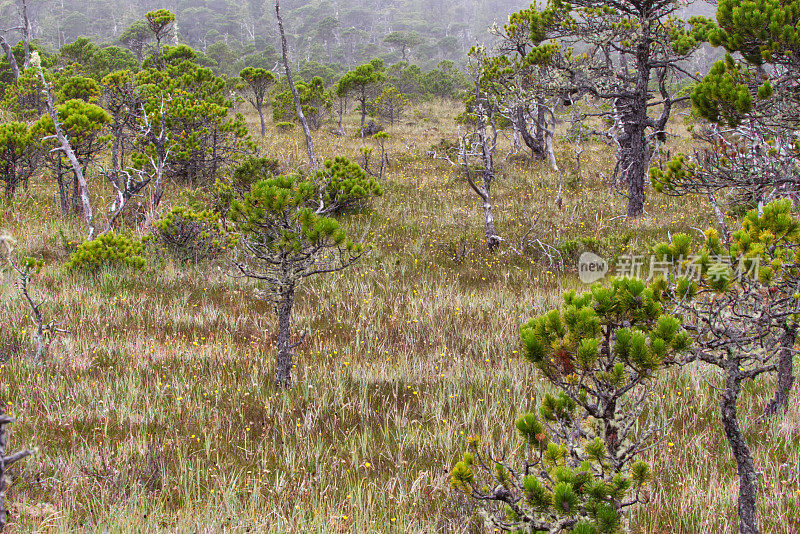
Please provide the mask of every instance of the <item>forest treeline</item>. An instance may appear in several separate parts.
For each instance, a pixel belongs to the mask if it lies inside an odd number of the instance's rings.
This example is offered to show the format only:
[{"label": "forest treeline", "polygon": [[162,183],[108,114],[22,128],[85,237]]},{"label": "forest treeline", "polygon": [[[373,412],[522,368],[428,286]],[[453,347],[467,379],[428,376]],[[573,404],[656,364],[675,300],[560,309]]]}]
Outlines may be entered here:
[{"label": "forest treeline", "polygon": [[[522,0],[460,2],[451,0],[387,0],[378,2],[361,0],[290,0],[283,7],[293,59],[298,62],[317,62],[346,69],[379,57],[390,63],[403,59],[413,62],[428,70],[443,60],[462,62],[465,52],[478,40],[483,40],[489,27],[496,22],[502,24],[507,14],[526,5]],[[59,1],[34,0],[28,3],[32,37],[49,50],[57,50],[81,37],[87,37],[99,46],[119,45],[131,36],[131,27],[148,12],[162,7],[176,14],[175,39],[206,55],[222,73],[234,74],[246,66],[272,68],[279,59],[280,44],[271,3],[258,0],[227,0],[162,2],[117,0]],[[0,20],[12,21],[17,18],[15,2],[4,2],[0,7]]]}]

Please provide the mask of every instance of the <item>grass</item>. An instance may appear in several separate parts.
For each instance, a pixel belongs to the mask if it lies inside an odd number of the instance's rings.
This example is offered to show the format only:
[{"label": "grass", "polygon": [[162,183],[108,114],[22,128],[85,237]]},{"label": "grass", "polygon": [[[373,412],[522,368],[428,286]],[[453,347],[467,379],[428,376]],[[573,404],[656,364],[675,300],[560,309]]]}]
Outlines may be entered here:
[{"label": "grass", "polygon": [[[278,392],[272,385],[275,321],[271,306],[257,299],[252,285],[229,276],[225,262],[186,266],[151,256],[143,272],[112,268],[94,275],[65,272],[63,264],[83,232],[78,221],[60,219],[53,186],[47,178],[36,180],[28,194],[0,207],[0,224],[18,239],[21,253],[45,257],[46,266],[34,283],[35,291],[48,299],[46,313],[71,331],[56,338],[44,363],[34,366],[29,359],[31,325],[9,271],[0,275],[0,357],[14,355],[0,366],[0,400],[19,421],[12,429],[12,448],[34,445],[39,453],[16,468],[10,492],[11,532],[459,532],[483,532],[472,504],[449,489],[449,469],[466,448],[466,437],[477,434],[496,443],[518,444],[511,421],[534,406],[548,386],[520,356],[519,324],[557,305],[564,289],[582,287],[575,276],[575,256],[589,244],[607,257],[628,251],[645,252],[647,245],[678,231],[693,232],[712,223],[708,208],[698,199],[673,199],[648,191],[647,216],[630,224],[623,219],[624,201],[602,180],[609,172],[613,149],[599,142],[586,145],[582,180],[564,191],[563,207],[554,204],[559,178],[542,164],[519,160],[501,165],[495,193],[499,233],[508,241],[495,256],[484,251],[480,203],[447,162],[426,158],[427,147],[455,134],[455,104],[436,102],[416,106],[402,124],[390,128],[388,175],[372,210],[346,218],[347,230],[375,245],[372,253],[355,268],[304,284],[295,309],[295,329],[310,331],[299,351],[292,390]],[[736,532],[736,472],[716,415],[719,377],[706,368],[693,366],[666,374],[658,381],[655,408],[677,421],[668,439],[645,455],[654,468],[649,501],[630,516],[630,532]],[[787,416],[769,421],[756,419],[775,389],[772,380],[749,384],[740,404],[741,419],[762,475],[759,512],[764,532],[796,532],[800,527],[800,402],[794,393]],[[276,131],[273,126],[260,144],[265,154],[278,158],[287,170],[304,166],[305,150],[300,131]],[[534,222],[535,236],[564,251],[568,268],[559,270],[533,251],[524,257],[509,251]],[[324,128],[315,134],[318,154],[359,159],[359,147],[372,141],[328,135]],[[93,197],[97,212],[110,198],[110,191],[94,176]],[[571,148],[563,144],[558,155],[568,173]],[[462,242],[468,252],[459,264],[451,256]],[[147,232],[146,223],[130,228],[133,233]],[[178,201],[173,185],[167,201]],[[247,115],[254,133],[257,116]]]}]

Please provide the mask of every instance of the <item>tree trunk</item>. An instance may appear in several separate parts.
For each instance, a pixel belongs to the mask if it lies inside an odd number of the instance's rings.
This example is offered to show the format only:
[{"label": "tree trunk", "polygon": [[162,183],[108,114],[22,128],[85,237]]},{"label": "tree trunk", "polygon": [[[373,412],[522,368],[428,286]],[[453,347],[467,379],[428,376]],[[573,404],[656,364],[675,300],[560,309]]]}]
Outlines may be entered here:
[{"label": "tree trunk", "polygon": [[794,346],[797,336],[797,327],[786,329],[781,337],[777,378],[778,383],[775,395],[765,409],[764,414],[767,418],[774,415],[780,410],[785,411],[788,407],[789,396],[795,379],[793,371]]},{"label": "tree trunk", "polygon": [[488,250],[493,253],[499,245],[501,240],[497,234],[492,211],[491,192],[491,185],[494,177],[493,154],[494,146],[490,147],[484,122],[480,120],[479,134],[481,143],[481,152],[483,167],[483,192],[482,196],[486,230],[485,234]]},{"label": "tree trunk", "polygon": [[8,486],[6,475],[7,468],[19,461],[33,454],[34,450],[23,450],[13,454],[6,454],[6,448],[8,444],[8,425],[16,421],[5,414],[0,407],[0,532],[3,531],[7,523],[7,515],[5,505],[6,490]]},{"label": "tree trunk", "polygon": [[515,110],[514,115],[515,119],[514,120],[516,126],[519,130],[521,136],[526,145],[531,151],[532,157],[535,159],[543,159],[544,155],[544,149],[543,144],[538,142],[530,133],[527,126],[524,109],[522,106],[518,106]]},{"label": "tree trunk", "polygon": [[6,58],[9,63],[13,78],[14,82],[18,80],[20,75],[19,68],[16,59],[13,54],[12,48],[7,42],[4,37],[5,36],[0,35],[0,48],[2,48],[6,56]]},{"label": "tree trunk", "polygon": [[752,455],[738,423],[737,402],[739,396],[742,377],[737,360],[728,361],[727,375],[725,385],[720,404],[723,429],[736,462],[739,479],[738,511],[739,519],[740,534],[760,534],[756,519],[757,476]]},{"label": "tree trunk", "polygon": [[30,65],[31,54],[30,49],[30,40],[31,36],[30,33],[31,27],[28,15],[27,6],[27,0],[22,0],[22,14],[23,22],[22,37],[24,52],[23,69],[27,69]]},{"label": "tree trunk", "polygon": [[650,147],[645,133],[648,125],[647,104],[649,96],[649,86],[651,69],[649,60],[650,52],[649,45],[644,42],[637,46],[637,79],[633,98],[622,104],[623,134],[620,139],[620,157],[618,163],[618,169],[623,182],[628,186],[628,200],[627,213],[628,217],[633,218],[643,215],[645,197],[644,184],[650,161]]},{"label": "tree trunk", "polygon": [[316,169],[319,163],[315,154],[314,146],[309,127],[302,109],[301,101],[292,77],[288,59],[288,47],[282,20],[279,9],[279,0],[275,0],[275,9],[281,38],[283,62],[288,83],[293,96],[297,118],[301,124],[305,138],[309,160],[312,169]]},{"label": "tree trunk", "polygon": [[276,388],[289,387],[291,386],[292,357],[290,340],[291,338],[291,317],[294,300],[294,283],[283,289],[281,299],[278,304],[277,308],[278,316],[278,330],[277,343],[278,353],[276,362],[275,381]]},{"label": "tree trunk", "polygon": [[366,93],[366,87],[362,85],[361,91],[361,95],[359,99],[361,106],[361,129],[363,135],[363,129],[365,125],[366,111],[366,102],[367,98]]},{"label": "tree trunk", "polygon": [[71,165],[75,177],[75,181],[78,186],[83,209],[83,214],[88,230],[88,240],[94,236],[93,215],[88,193],[88,189],[82,168],[70,144],[61,127],[57,112],[55,108],[50,90],[50,86],[46,81],[41,67],[39,67],[39,75],[44,88],[48,113],[50,115],[54,125],[55,135],[60,144],[60,150],[65,153]]},{"label": "tree trunk", "polygon": [[259,117],[260,119],[261,137],[265,137],[265,121],[263,111],[263,110],[260,105],[258,108]]},{"label": "tree trunk", "polygon": [[487,246],[490,252],[494,252],[500,243],[500,239],[497,234],[492,211],[492,204],[490,198],[487,194],[488,199],[484,199],[483,206],[486,228],[485,235]]},{"label": "tree trunk", "polygon": [[536,128],[535,132],[536,136],[536,142],[537,146],[542,147],[544,146],[545,125],[546,117],[546,112],[543,100],[540,96],[536,102]]},{"label": "tree trunk", "polygon": [[60,204],[62,216],[66,217],[69,213],[69,201],[67,188],[62,170],[61,158],[59,157],[57,161],[55,174],[59,189]]}]

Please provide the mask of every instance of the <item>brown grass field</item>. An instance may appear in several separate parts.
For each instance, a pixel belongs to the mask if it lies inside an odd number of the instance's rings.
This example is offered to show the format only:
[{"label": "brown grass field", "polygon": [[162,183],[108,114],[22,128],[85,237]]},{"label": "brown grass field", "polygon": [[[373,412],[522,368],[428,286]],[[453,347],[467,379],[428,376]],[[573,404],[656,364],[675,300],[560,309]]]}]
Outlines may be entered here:
[{"label": "brown grass field", "polygon": [[[495,194],[499,231],[506,241],[496,255],[485,252],[479,200],[447,162],[426,157],[427,149],[444,137],[455,139],[457,104],[439,102],[415,105],[399,125],[389,128],[389,166],[382,195],[369,211],[346,217],[346,228],[375,247],[355,268],[304,284],[295,310],[295,331],[310,330],[296,363],[294,388],[280,392],[272,386],[275,322],[272,307],[256,298],[252,284],[232,277],[225,261],[186,266],[152,255],[142,272],[114,268],[94,275],[67,272],[63,265],[84,231],[79,222],[61,219],[51,178],[39,178],[11,204],[0,204],[0,226],[18,239],[20,254],[42,257],[46,265],[33,284],[36,294],[49,299],[44,311],[71,331],[56,337],[44,362],[35,366],[29,357],[31,324],[9,269],[0,273],[0,399],[19,421],[11,429],[11,449],[34,445],[39,453],[12,469],[10,532],[485,532],[474,505],[449,488],[449,470],[466,448],[466,437],[478,434],[486,441],[519,445],[513,419],[534,408],[548,386],[520,355],[519,324],[557,305],[564,289],[583,287],[576,276],[577,255],[590,245],[608,257],[628,251],[647,252],[647,246],[676,232],[708,227],[712,219],[704,202],[691,198],[673,199],[648,190],[647,217],[626,223],[623,198],[613,193],[603,176],[609,174],[614,149],[600,142],[587,143],[580,180],[571,171],[572,148],[561,140],[558,154],[567,177],[562,208],[554,204],[559,178],[543,163],[517,158],[501,164]],[[631,514],[627,530],[638,533],[736,532],[736,468],[718,422],[718,375],[704,367],[690,366],[659,378],[653,408],[676,421],[668,437],[645,455],[655,471],[647,503]],[[759,512],[764,533],[800,532],[800,401],[795,387],[787,416],[765,421],[757,419],[774,390],[772,379],[748,384],[740,403],[741,419],[761,473]],[[305,150],[299,129],[284,134],[271,128],[260,147],[288,168],[303,167]],[[552,267],[537,253],[520,255],[511,250],[534,221],[533,235],[563,251],[567,269]],[[359,148],[375,142],[330,135],[326,126],[315,134],[318,152],[327,158],[341,153],[359,161]],[[94,175],[93,203],[102,221],[112,191]],[[673,121],[677,147],[688,145],[681,117]],[[129,232],[143,236],[150,221],[129,220]],[[162,211],[181,201],[177,186],[173,185]],[[463,244],[469,252],[463,262],[454,261],[451,253]],[[505,140],[496,157],[501,162],[509,150]],[[255,133],[256,115],[247,117]]]}]

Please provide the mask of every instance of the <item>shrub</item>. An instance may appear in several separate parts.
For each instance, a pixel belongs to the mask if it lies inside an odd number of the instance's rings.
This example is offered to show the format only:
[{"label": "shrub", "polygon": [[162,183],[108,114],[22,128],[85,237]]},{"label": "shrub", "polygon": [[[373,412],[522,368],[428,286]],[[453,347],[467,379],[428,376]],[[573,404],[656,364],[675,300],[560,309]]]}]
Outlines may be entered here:
[{"label": "shrub", "polygon": [[199,261],[213,259],[223,254],[230,244],[220,223],[220,215],[210,210],[198,211],[182,206],[177,206],[170,212],[156,223],[156,227],[147,240],[162,246],[180,261]]},{"label": "shrub", "polygon": [[325,161],[324,165],[317,173],[317,181],[321,187],[321,193],[312,199],[319,204],[316,210],[317,214],[330,214],[360,207],[373,196],[382,196],[381,186],[357,164],[342,156],[338,156],[331,160]]},{"label": "shrub", "polygon": [[281,131],[289,131],[293,129],[294,128],[294,124],[295,123],[282,121],[275,124],[276,128]]},{"label": "shrub", "polygon": [[141,254],[143,250],[143,246],[140,241],[111,231],[92,240],[82,243],[72,255],[66,265],[69,270],[78,269],[90,271],[96,271],[105,266],[122,265],[140,269],[144,267],[145,261]]},{"label": "shrub", "polygon": [[525,414],[514,423],[524,442],[521,465],[514,467],[506,453],[482,455],[479,439],[471,439],[471,450],[456,464],[451,475],[451,485],[485,504],[490,524],[505,531],[546,532],[616,532],[626,508],[641,501],[640,489],[650,474],[648,466],[636,458],[663,427],[648,401],[655,375],[667,365],[681,363],[692,342],[677,318],[664,313],[663,282],[648,286],[642,281],[631,279],[613,279],[608,286],[596,285],[584,295],[565,294],[563,310],[553,310],[520,327],[526,359],[538,368],[545,378],[562,391],[544,396],[538,415]]}]

